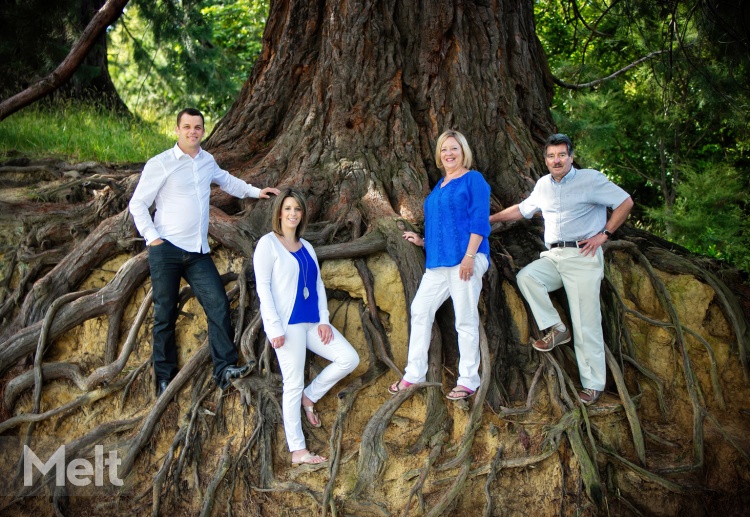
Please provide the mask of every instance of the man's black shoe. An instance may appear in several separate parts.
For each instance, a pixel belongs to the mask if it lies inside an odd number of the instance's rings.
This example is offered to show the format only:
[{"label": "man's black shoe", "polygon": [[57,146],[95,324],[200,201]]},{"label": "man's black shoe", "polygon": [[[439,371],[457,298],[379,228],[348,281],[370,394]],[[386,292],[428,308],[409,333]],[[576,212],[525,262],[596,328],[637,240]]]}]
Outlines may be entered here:
[{"label": "man's black shoe", "polygon": [[243,378],[249,375],[251,371],[251,367],[248,365],[241,366],[231,366],[226,368],[224,372],[224,376],[225,386],[221,388],[224,389],[231,384],[231,380],[239,378]]},{"label": "man's black shoe", "polygon": [[167,388],[169,383],[169,381],[165,380],[160,380],[159,382],[158,380],[157,394],[157,398],[161,397],[161,396]]}]

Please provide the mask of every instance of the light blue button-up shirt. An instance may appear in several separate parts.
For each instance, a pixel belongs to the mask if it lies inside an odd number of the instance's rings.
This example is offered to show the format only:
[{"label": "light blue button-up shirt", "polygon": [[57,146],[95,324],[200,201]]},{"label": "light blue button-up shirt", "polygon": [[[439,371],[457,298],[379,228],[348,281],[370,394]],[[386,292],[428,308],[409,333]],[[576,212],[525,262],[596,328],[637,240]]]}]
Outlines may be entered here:
[{"label": "light blue button-up shirt", "polygon": [[607,220],[606,207],[615,208],[629,197],[628,193],[613,183],[601,172],[591,169],[571,169],[560,182],[555,181],[549,173],[538,180],[530,196],[519,204],[520,213],[526,218],[531,218],[537,211],[541,211],[545,224],[544,239],[548,247],[550,243],[561,241],[576,241],[594,236],[604,228]]},{"label": "light blue button-up shirt", "polygon": [[[129,205],[136,227],[148,244],[159,238],[167,240],[184,251],[208,253],[209,198],[212,183],[218,184],[222,190],[236,197],[259,197],[261,190],[237,178],[220,168],[211,154],[201,149],[193,159],[176,145],[171,149],[167,150],[149,160],[146,164]],[[153,221],[148,211],[154,202],[156,210]]]}]

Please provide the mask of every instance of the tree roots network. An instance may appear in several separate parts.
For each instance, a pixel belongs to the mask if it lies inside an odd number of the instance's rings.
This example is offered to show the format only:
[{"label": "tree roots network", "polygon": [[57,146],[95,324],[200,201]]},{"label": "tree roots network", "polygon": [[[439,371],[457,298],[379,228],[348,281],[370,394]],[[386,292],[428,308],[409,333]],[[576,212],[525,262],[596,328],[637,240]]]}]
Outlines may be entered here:
[{"label": "tree roots network", "polygon": [[[203,314],[187,286],[182,290],[178,329],[180,372],[157,401],[150,365],[150,296],[147,257],[125,210],[138,175],[93,164],[76,176],[35,189],[36,201],[2,200],[3,250],[0,279],[0,373],[2,377],[2,514],[28,514],[35,508],[60,515],[103,515],[113,511],[135,514],[266,515],[445,515],[457,509],[488,516],[532,511],[536,515],[736,514],[746,508],[750,467],[747,287],[737,273],[629,228],[606,248],[607,270],[601,293],[609,385],[598,403],[587,408],[578,402],[578,370],[573,348],[564,346],[544,355],[527,345],[539,332],[515,285],[515,272],[535,257],[539,247],[522,252],[510,243],[538,243],[533,222],[498,230],[492,235],[493,263],[486,277],[482,299],[481,386],[471,400],[450,403],[442,394],[454,385],[457,350],[449,304],[439,311],[432,342],[428,380],[390,397],[385,388],[400,377],[407,348],[408,304],[419,282],[421,256],[400,241],[405,221],[371,221],[365,233],[357,217],[313,225],[306,235],[320,254],[334,324],[346,334],[361,354],[361,366],[318,404],[324,426],[305,429],[309,447],[330,458],[324,465],[291,467],[283,436],[280,373],[262,330],[251,264],[253,243],[266,229],[238,224],[243,219],[212,208],[210,229],[233,308],[237,344],[245,361],[256,365],[252,374],[223,392],[213,384]],[[86,487],[34,467],[30,484],[24,477],[24,445],[44,463],[64,444],[67,473],[77,458],[96,464],[98,450],[117,457],[116,485],[105,465],[100,484],[92,474]],[[24,168],[53,176],[62,169],[58,163],[31,163]],[[564,292],[553,295],[563,314],[568,312]],[[321,370],[319,359],[310,358],[309,375]],[[62,208],[60,195],[75,208]]]}]

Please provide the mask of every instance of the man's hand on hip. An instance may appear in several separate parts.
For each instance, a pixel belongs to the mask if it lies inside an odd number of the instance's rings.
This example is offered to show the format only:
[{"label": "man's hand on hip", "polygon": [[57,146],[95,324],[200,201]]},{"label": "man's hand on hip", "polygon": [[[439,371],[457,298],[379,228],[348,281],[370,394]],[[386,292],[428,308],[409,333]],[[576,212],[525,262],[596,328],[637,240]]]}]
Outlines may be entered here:
[{"label": "man's hand on hip", "polygon": [[584,256],[594,255],[597,249],[605,243],[608,239],[607,235],[600,233],[593,236],[588,239],[578,241],[579,245],[580,253],[584,253]]}]

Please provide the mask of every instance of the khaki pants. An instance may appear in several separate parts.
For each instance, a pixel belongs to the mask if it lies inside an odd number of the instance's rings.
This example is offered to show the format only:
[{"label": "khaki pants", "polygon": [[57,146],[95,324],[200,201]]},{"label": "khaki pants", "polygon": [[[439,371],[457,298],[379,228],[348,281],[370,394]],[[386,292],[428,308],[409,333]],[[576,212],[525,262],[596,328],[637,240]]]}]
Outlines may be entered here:
[{"label": "khaki pants", "polygon": [[540,258],[522,269],[517,275],[518,287],[529,304],[540,330],[546,329],[562,321],[550,300],[549,293],[564,286],[569,304],[573,339],[582,387],[600,391],[604,390],[606,379],[605,353],[601,317],[599,291],[604,274],[603,252],[599,247],[594,255],[584,256],[578,248],[555,248],[541,253]]}]

